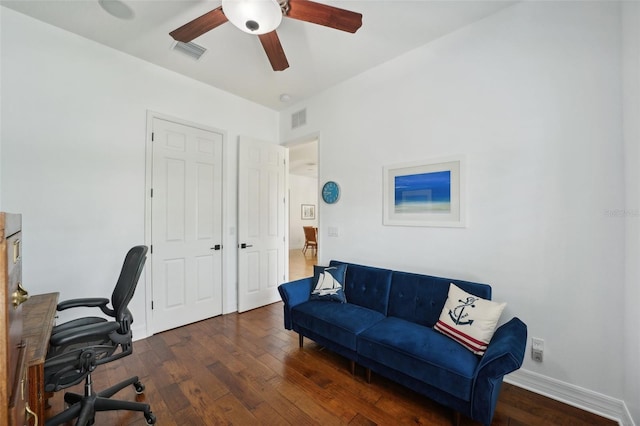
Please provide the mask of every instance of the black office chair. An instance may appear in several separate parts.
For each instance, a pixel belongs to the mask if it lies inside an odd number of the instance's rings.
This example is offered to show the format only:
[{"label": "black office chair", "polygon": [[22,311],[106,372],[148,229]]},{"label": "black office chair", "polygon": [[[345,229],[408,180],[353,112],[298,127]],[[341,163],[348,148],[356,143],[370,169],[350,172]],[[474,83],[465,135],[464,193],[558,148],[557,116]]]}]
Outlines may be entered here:
[{"label": "black office chair", "polygon": [[77,418],[76,426],[94,425],[96,412],[115,410],[139,411],[143,413],[148,424],[155,424],[156,418],[151,411],[149,404],[129,401],[113,400],[108,398],[131,384],[135,387],[136,393],[141,394],[145,388],[137,376],[124,381],[101,392],[93,393],[91,374],[97,366],[125,357],[132,353],[132,338],[131,325],[133,321],[132,315],[127,307],[134,294],[135,289],[146,260],[147,246],[136,246],[129,250],[125,258],[121,272],[111,298],[112,309],[108,307],[109,299],[103,298],[90,298],[67,300],[58,304],[58,311],[76,307],[97,307],[114,320],[97,317],[83,317],[54,327],[44,368],[45,384],[45,391],[50,392],[61,390],[85,381],[84,394],[66,393],[63,400],[70,407],[46,421],[46,426],[53,426],[62,424]]}]

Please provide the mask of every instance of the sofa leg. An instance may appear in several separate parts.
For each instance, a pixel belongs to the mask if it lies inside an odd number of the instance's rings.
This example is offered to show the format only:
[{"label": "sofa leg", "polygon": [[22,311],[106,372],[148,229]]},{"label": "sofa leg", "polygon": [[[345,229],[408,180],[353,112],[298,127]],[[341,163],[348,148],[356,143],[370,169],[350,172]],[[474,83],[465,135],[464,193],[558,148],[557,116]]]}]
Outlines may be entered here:
[{"label": "sofa leg", "polygon": [[455,426],[459,426],[460,424],[461,416],[460,412],[454,410],[453,413],[453,425]]},{"label": "sofa leg", "polygon": [[366,368],[365,372],[366,378],[367,383],[371,384],[371,370],[370,368]]},{"label": "sofa leg", "polygon": [[299,334],[299,347],[302,348],[303,346],[303,335],[301,334]]},{"label": "sofa leg", "polygon": [[355,375],[355,362],[354,360],[350,360],[350,370],[352,375]]}]

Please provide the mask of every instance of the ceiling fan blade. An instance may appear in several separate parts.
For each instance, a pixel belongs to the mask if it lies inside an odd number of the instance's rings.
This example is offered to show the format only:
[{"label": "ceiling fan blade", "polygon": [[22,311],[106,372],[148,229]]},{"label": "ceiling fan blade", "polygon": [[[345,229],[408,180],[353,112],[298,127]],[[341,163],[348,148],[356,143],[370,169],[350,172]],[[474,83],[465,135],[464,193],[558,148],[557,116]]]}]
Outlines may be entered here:
[{"label": "ceiling fan blade", "polygon": [[313,23],[324,26],[348,32],[354,33],[362,26],[362,14],[307,0],[289,0],[289,8],[288,12],[285,16],[295,19]]},{"label": "ceiling fan blade", "polygon": [[264,34],[258,36],[262,44],[265,51],[274,71],[282,71],[288,68],[289,64],[278,36],[275,30],[274,31]]},{"label": "ceiling fan blade", "polygon": [[176,40],[185,43],[189,42],[201,35],[211,30],[228,21],[222,10],[221,6],[209,12],[208,12],[173,31],[169,34]]}]

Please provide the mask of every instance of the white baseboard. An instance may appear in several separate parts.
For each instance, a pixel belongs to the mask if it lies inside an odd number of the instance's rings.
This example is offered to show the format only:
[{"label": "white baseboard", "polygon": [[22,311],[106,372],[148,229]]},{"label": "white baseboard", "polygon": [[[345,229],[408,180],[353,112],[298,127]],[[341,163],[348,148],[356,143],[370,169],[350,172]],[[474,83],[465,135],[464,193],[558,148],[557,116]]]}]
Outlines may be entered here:
[{"label": "white baseboard", "polygon": [[504,381],[517,386],[581,409],[618,422],[621,426],[636,426],[624,401],[617,399],[536,373],[526,370],[521,369],[504,377]]},{"label": "white baseboard", "polygon": [[147,331],[146,324],[142,323],[144,324],[135,325],[131,327],[131,328],[133,335],[133,341],[141,340],[148,337]]}]

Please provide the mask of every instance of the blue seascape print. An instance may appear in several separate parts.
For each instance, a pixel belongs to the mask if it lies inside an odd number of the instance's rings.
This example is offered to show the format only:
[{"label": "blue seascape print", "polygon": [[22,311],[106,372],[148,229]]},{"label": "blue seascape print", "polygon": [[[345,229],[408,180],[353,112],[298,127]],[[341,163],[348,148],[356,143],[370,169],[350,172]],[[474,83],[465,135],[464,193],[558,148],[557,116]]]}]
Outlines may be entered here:
[{"label": "blue seascape print", "polygon": [[436,172],[397,176],[395,178],[395,213],[451,213],[451,171]]}]

